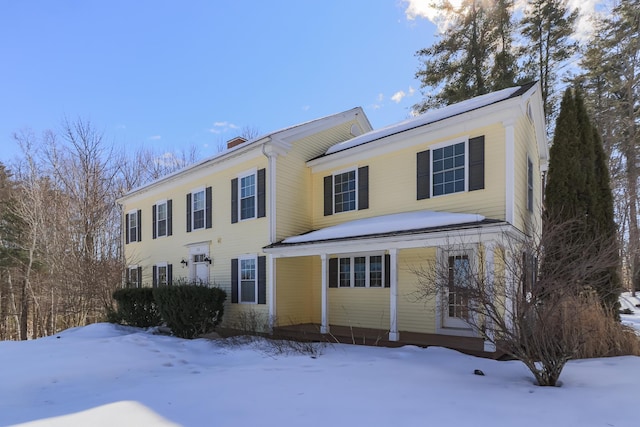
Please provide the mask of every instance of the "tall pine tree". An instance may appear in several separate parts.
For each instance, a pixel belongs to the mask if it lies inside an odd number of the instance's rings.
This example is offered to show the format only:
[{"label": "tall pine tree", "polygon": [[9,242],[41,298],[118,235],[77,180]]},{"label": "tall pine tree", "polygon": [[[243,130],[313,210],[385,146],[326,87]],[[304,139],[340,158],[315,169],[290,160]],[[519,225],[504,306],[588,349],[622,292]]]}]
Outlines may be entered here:
[{"label": "tall pine tree", "polygon": [[551,232],[559,227],[565,227],[566,231],[557,235],[560,236],[546,247],[542,267],[542,274],[551,271],[560,271],[574,259],[586,255],[575,251],[576,244],[581,244],[585,251],[596,251],[611,258],[611,263],[606,270],[592,271],[590,275],[591,281],[582,285],[595,290],[606,310],[613,316],[617,316],[617,303],[620,290],[620,281],[618,273],[619,261],[616,248],[616,229],[613,213],[613,201],[609,184],[609,176],[606,164],[606,158],[598,132],[591,124],[581,94],[568,88],[564,94],[556,124],[553,144],[550,150],[550,159],[545,201],[544,228],[543,232]]},{"label": "tall pine tree", "polygon": [[577,50],[577,44],[570,39],[575,32],[575,25],[578,15],[578,10],[569,11],[567,0],[528,0],[524,16],[520,22],[521,32],[526,41],[523,53],[527,59],[525,66],[527,74],[535,77],[541,84],[545,115],[548,124],[555,115],[553,108],[555,101],[552,95],[560,77],[558,74]]},{"label": "tall pine tree", "polygon": [[516,58],[512,51],[513,22],[512,18],[513,0],[501,0],[494,2],[487,2],[475,0],[463,0],[458,8],[453,6],[450,1],[445,0],[438,6],[449,22],[447,29],[440,36],[440,40],[432,46],[418,51],[416,55],[422,60],[422,66],[415,75],[421,82],[422,89],[427,91],[422,102],[413,106],[416,111],[423,112],[430,108],[446,105],[514,85],[518,70]]}]

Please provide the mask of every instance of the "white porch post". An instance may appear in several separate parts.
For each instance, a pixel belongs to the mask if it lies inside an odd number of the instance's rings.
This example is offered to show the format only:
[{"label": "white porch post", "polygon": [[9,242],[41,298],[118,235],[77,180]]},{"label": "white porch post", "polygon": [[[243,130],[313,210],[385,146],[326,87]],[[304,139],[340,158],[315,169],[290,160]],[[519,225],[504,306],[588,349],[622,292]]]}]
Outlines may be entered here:
[{"label": "white porch post", "polygon": [[321,294],[321,325],[320,332],[323,334],[329,333],[328,314],[328,296],[327,267],[327,254],[321,254],[321,283],[322,287]]},{"label": "white porch post", "polygon": [[397,248],[389,249],[390,261],[390,324],[389,341],[399,341],[399,335],[397,321],[397,300],[398,294],[397,271]]},{"label": "white porch post", "polygon": [[276,285],[275,262],[275,257],[271,254],[267,254],[268,272],[268,281],[267,279],[268,287],[268,322],[269,328],[272,332],[276,322]]},{"label": "white porch post", "polygon": [[[485,276],[487,297],[492,305],[495,298],[494,267],[495,269],[494,254],[495,246],[493,242],[484,243],[485,257]],[[494,337],[493,324],[493,320],[485,318],[486,334],[488,339],[485,339],[484,346],[484,351],[489,352],[493,352],[497,350],[493,341]]]},{"label": "white porch post", "polygon": [[[504,285],[505,293],[505,314],[504,312],[505,320],[505,326],[511,330],[513,329],[514,303],[514,279],[512,270],[509,268],[505,268],[505,287]],[[512,263],[512,252],[506,252],[505,257],[506,263]]]}]

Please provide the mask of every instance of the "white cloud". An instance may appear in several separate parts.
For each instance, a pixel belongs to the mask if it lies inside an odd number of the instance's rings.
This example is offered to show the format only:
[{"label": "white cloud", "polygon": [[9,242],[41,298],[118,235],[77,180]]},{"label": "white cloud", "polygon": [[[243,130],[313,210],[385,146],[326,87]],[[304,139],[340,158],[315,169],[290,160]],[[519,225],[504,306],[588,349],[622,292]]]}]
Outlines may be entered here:
[{"label": "white cloud", "polygon": [[208,129],[210,133],[218,134],[226,132],[232,130],[236,130],[240,127],[236,125],[227,121],[219,121],[213,123],[213,128]]},{"label": "white cloud", "polygon": [[402,100],[406,95],[406,93],[402,90],[397,92],[391,97],[391,101],[392,100],[397,103],[400,103]]},{"label": "white cloud", "polygon": [[161,136],[159,135],[153,135],[155,136],[151,136],[147,139],[152,140],[160,140],[161,138]]},{"label": "white cloud", "polygon": [[415,92],[415,89],[414,88],[410,86],[408,92],[408,96],[413,96]]},{"label": "white cloud", "polygon": [[384,99],[384,95],[381,93],[379,93],[377,98],[378,102],[382,102]]},{"label": "white cloud", "polygon": [[[427,19],[436,25],[439,31],[443,31],[447,28],[449,21],[445,15],[437,8],[437,4],[442,4],[443,0],[402,0],[402,4],[406,4],[405,15],[408,20],[413,21],[419,18]],[[591,20],[593,16],[599,13],[603,13],[600,9],[604,8],[606,0],[568,0],[568,5],[570,10],[580,9],[580,15],[577,22],[577,29],[575,38],[584,40],[590,36],[594,29]],[[526,0],[515,0],[515,8],[517,13],[522,13],[526,5]],[[449,0],[452,5],[456,8],[461,5],[462,0]]]},{"label": "white cloud", "polygon": [[310,108],[310,106],[308,105],[306,105],[302,107],[303,112],[304,111],[308,111]]}]

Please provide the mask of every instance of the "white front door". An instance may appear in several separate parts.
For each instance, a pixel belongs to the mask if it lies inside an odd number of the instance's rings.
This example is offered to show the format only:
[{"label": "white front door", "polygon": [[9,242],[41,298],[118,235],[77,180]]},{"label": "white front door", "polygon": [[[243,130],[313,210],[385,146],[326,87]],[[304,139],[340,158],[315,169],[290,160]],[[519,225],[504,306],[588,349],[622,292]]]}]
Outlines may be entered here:
[{"label": "white front door", "polygon": [[195,244],[189,247],[189,281],[199,284],[208,284],[210,279],[209,274],[210,261],[209,260],[209,251],[210,247],[209,244],[199,243],[200,244]]},{"label": "white front door", "polygon": [[197,284],[209,284],[209,265],[208,261],[205,261],[205,254],[197,254],[192,256],[192,263],[193,261],[195,275],[194,280]]}]

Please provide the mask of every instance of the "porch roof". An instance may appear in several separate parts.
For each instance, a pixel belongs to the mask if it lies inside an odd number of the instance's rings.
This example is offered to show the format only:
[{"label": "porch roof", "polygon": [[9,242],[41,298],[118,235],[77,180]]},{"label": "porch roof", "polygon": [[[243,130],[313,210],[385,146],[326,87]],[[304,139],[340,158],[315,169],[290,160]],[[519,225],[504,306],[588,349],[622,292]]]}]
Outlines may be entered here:
[{"label": "porch roof", "polygon": [[504,220],[490,219],[478,214],[467,214],[424,210],[379,216],[355,220],[313,231],[303,234],[286,238],[281,241],[265,247],[265,252],[279,253],[290,248],[299,251],[304,248],[310,249],[331,246],[344,246],[349,243],[368,244],[374,240],[379,242],[393,240],[413,240],[417,237],[429,238],[453,233],[458,231],[465,234],[472,233],[478,233],[477,229],[507,224]]}]

